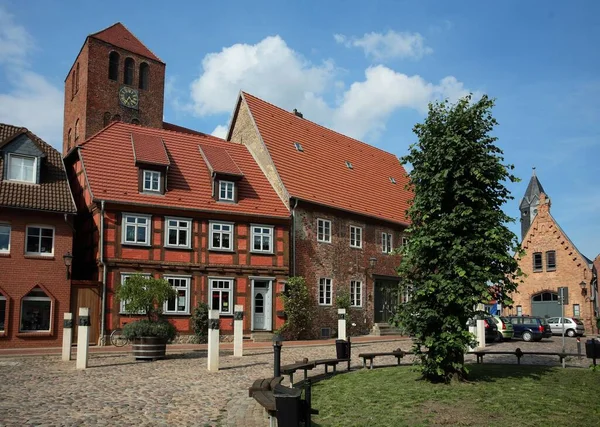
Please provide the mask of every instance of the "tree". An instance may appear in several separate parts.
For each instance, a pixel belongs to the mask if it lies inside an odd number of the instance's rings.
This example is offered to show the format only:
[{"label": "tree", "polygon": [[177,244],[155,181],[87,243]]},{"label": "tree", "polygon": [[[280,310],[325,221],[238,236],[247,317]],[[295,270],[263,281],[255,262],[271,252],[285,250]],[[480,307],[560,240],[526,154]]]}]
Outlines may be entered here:
[{"label": "tree", "polygon": [[288,339],[296,339],[309,338],[312,330],[312,322],[314,314],[313,305],[313,300],[303,277],[290,277],[287,282],[285,291],[282,296],[286,320],[284,325],[277,331]]},{"label": "tree", "polygon": [[149,321],[157,321],[162,314],[164,302],[171,298],[177,298],[177,293],[167,280],[148,277],[137,274],[126,278],[128,279],[117,288],[116,293],[119,299],[125,302],[124,306],[126,312],[130,314],[138,314],[142,313],[146,315]]},{"label": "tree", "polygon": [[513,253],[520,251],[517,238],[505,224],[514,221],[501,210],[502,205],[512,198],[505,185],[505,181],[518,182],[512,171],[515,166],[503,164],[503,152],[495,144],[497,138],[489,134],[497,123],[491,112],[494,102],[485,95],[474,103],[469,95],[451,106],[447,101],[430,104],[427,118],[412,129],[419,138],[402,161],[411,164],[413,168],[409,174],[409,184],[415,194],[408,213],[411,220],[410,239],[399,268],[404,286],[412,288],[412,297],[399,312],[397,320],[405,326],[415,338],[415,350],[420,362],[423,377],[434,382],[448,382],[454,378],[463,379],[467,373],[464,364],[464,353],[468,345],[474,344],[473,335],[469,333],[467,323],[476,313],[476,305],[490,298],[490,284],[494,285],[501,302],[510,303],[506,295],[516,290],[518,277],[521,273]]}]

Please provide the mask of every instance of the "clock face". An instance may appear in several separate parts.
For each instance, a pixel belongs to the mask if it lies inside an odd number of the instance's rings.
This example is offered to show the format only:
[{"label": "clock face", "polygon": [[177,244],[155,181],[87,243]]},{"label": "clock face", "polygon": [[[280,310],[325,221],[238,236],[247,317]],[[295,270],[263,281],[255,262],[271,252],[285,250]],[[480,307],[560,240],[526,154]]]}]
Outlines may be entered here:
[{"label": "clock face", "polygon": [[136,89],[126,86],[122,86],[119,91],[119,99],[122,105],[126,107],[131,108],[137,109],[139,102],[139,97],[138,92]]}]

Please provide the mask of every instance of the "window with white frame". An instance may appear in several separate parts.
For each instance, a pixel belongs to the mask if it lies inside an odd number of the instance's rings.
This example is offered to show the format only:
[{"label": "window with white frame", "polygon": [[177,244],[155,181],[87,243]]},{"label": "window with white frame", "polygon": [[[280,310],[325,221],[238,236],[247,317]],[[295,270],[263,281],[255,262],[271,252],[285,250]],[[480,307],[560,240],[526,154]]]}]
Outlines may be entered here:
[{"label": "window with white frame", "polygon": [[573,316],[576,317],[580,317],[581,313],[580,312],[580,305],[578,304],[574,304],[573,307]]},{"label": "window with white frame", "polygon": [[350,247],[358,248],[362,248],[362,228],[360,227],[354,226],[350,226]]},{"label": "window with white frame", "polygon": [[233,223],[223,223],[211,222],[210,225],[210,237],[209,235],[210,243],[209,248],[215,250],[222,250],[233,251]]},{"label": "window with white frame", "polygon": [[37,287],[29,292],[21,301],[20,325],[19,332],[50,332],[51,328],[52,312],[52,301],[41,288]]},{"label": "window with white frame", "polygon": [[10,246],[11,226],[8,224],[4,224],[0,223],[0,254],[3,254],[10,253]]},{"label": "window with white frame", "polygon": [[26,231],[26,255],[32,255],[51,256],[55,253],[53,251],[54,235],[54,227],[31,225],[33,226],[27,226]]},{"label": "window with white frame", "polygon": [[175,290],[178,294],[176,296],[166,301],[164,307],[164,313],[169,314],[190,314],[190,277],[166,276],[164,277]]},{"label": "window with white frame", "polygon": [[235,186],[234,182],[228,181],[219,181],[219,200],[224,201],[234,201],[234,190]]},{"label": "window with white frame", "polygon": [[13,154],[8,154],[8,172],[7,174],[8,180],[25,182],[30,183],[36,183],[37,161],[36,157],[25,156]]},{"label": "window with white frame", "polygon": [[6,318],[6,305],[7,307],[6,299],[1,293],[0,295],[0,333],[4,333],[6,330],[5,320]]},{"label": "window with white frame", "polygon": [[352,307],[362,307],[362,282],[353,280],[350,283],[350,302]]},{"label": "window with white frame", "polygon": [[392,234],[383,232],[382,235],[382,252],[385,253],[391,253],[392,251]]},{"label": "window with white frame", "polygon": [[161,174],[159,171],[147,170],[143,170],[143,191],[160,192],[161,190],[160,186]]},{"label": "window with white frame", "polygon": [[123,214],[122,233],[122,244],[143,245],[150,245],[151,215],[131,214],[125,213],[127,214]]},{"label": "window with white frame", "polygon": [[331,220],[319,219],[317,221],[317,241],[322,242],[331,243]]},{"label": "window with white frame", "polygon": [[186,219],[170,217],[166,217],[165,220],[166,225],[165,242],[165,246],[179,248],[191,248],[191,219]]},{"label": "window with white frame", "polygon": [[319,278],[319,305],[332,305],[332,280],[329,278]]},{"label": "window with white frame", "polygon": [[219,311],[219,314],[233,314],[233,279],[213,278],[215,279],[209,279],[210,287],[210,297],[209,299],[210,309]]},{"label": "window with white frame", "polygon": [[252,234],[252,252],[273,253],[273,227],[256,225],[251,225]]},{"label": "window with white frame", "polygon": [[[147,273],[122,273],[121,276],[121,282],[119,283],[123,284],[126,282],[128,278],[137,274],[147,278],[151,278],[151,274]],[[125,300],[121,300],[119,306],[121,315],[122,314],[127,313],[126,309],[126,305],[127,301]],[[142,315],[146,314],[145,311],[141,311],[136,314]]]},{"label": "window with white frame", "polygon": [[522,316],[522,306],[518,305],[517,307],[516,305],[516,312],[517,316]]}]

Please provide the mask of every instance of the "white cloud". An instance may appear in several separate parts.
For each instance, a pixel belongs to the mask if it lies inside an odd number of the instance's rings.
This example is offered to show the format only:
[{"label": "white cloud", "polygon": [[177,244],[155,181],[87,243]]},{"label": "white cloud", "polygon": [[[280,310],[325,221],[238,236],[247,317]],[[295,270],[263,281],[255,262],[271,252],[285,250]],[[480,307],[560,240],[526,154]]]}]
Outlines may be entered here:
[{"label": "white cloud", "polygon": [[60,150],[62,144],[63,92],[49,82],[41,75],[30,70],[28,66],[28,57],[34,47],[33,39],[25,28],[15,23],[12,16],[0,6],[0,66],[6,78],[7,86],[0,89],[0,122],[26,127],[34,133]]},{"label": "white cloud", "polygon": [[433,52],[431,48],[425,45],[423,36],[419,33],[397,32],[390,30],[386,34],[373,32],[364,34],[361,38],[355,37],[349,38],[340,34],[334,34],[335,41],[348,47],[355,47],[362,48],[366,56],[378,61],[383,61],[395,58],[409,58],[418,60],[424,56]]},{"label": "white cloud", "polygon": [[228,134],[229,127],[225,125],[217,125],[216,127],[211,133],[213,136],[224,139],[227,137],[227,132]]}]

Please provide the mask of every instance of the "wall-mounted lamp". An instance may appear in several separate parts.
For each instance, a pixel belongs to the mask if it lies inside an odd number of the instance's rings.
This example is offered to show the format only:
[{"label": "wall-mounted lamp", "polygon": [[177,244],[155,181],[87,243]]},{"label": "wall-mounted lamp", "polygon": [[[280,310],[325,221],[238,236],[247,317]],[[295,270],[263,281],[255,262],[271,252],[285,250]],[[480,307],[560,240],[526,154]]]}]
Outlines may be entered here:
[{"label": "wall-mounted lamp", "polygon": [[371,257],[369,260],[370,267],[373,268],[374,268],[377,262],[377,258],[375,257]]},{"label": "wall-mounted lamp", "polygon": [[67,281],[70,277],[70,272],[72,264],[73,256],[70,252],[65,253],[63,256],[64,263],[66,267],[66,275]]},{"label": "wall-mounted lamp", "polygon": [[582,296],[586,296],[587,294],[586,282],[585,281],[581,281],[583,282],[580,282],[581,292]]}]

